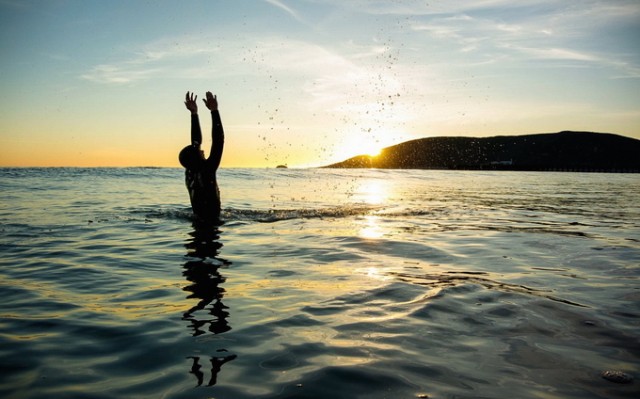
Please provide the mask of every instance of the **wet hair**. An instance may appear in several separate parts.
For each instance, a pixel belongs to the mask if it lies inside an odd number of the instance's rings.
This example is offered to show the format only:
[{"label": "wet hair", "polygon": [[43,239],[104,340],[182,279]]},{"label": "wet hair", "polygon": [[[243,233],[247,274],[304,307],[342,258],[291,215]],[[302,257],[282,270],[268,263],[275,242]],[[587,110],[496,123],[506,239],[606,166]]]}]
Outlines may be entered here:
[{"label": "wet hair", "polygon": [[179,156],[179,161],[182,166],[188,169],[199,169],[203,164],[204,159],[202,154],[200,150],[196,145],[190,145],[185,147],[180,151]]}]

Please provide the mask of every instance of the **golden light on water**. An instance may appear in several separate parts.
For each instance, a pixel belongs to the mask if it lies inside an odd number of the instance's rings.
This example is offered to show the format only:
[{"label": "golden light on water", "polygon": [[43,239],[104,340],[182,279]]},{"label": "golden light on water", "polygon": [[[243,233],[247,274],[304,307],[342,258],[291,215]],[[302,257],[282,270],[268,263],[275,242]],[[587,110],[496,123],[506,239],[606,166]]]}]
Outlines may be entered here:
[{"label": "golden light on water", "polygon": [[[388,182],[381,180],[366,180],[358,189],[358,199],[368,205],[380,205],[386,203],[389,195],[389,189]],[[383,237],[384,231],[380,224],[381,218],[376,215],[365,215],[362,220],[362,224],[359,230],[358,235],[363,238],[370,239],[378,239]]]},{"label": "golden light on water", "polygon": [[370,180],[363,183],[359,190],[362,197],[362,201],[367,204],[374,205],[378,205],[386,202],[389,195],[389,190],[387,182],[379,180]]},{"label": "golden light on water", "polygon": [[390,277],[388,273],[385,272],[387,271],[381,268],[382,267],[370,266],[364,270],[366,276],[373,279],[380,280],[389,280],[393,277]]},{"label": "golden light on water", "polygon": [[370,239],[378,239],[382,238],[384,234],[383,230],[379,224],[379,216],[368,215],[364,217],[364,224],[360,229],[358,234],[361,238]]}]

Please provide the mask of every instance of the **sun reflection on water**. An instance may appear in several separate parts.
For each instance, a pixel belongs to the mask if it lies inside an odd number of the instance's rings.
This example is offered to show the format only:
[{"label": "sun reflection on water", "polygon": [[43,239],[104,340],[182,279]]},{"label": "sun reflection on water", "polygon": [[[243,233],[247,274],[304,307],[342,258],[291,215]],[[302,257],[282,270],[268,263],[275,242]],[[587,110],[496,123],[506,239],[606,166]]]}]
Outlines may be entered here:
[{"label": "sun reflection on water", "polygon": [[383,181],[377,181],[368,181],[364,182],[359,191],[360,191],[362,201],[368,204],[375,205],[385,203],[389,195],[388,185]]},{"label": "sun reflection on water", "polygon": [[374,215],[367,215],[363,217],[364,223],[360,229],[358,234],[361,238],[370,239],[378,239],[383,238],[384,232],[379,223],[379,217]]}]

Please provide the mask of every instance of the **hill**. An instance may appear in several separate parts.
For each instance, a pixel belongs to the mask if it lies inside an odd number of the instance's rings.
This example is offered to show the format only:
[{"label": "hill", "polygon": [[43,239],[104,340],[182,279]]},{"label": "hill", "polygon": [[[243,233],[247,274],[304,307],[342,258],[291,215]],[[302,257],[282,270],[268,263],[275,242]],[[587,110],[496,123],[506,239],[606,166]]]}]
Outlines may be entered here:
[{"label": "hill", "polygon": [[383,149],[378,156],[361,155],[324,167],[331,168],[375,168],[398,169],[458,169],[481,170],[586,171],[621,172],[640,172],[640,140],[613,134],[588,132],[563,131],[558,133],[535,134],[516,136],[500,136],[479,138],[465,137],[435,137],[412,140]]}]

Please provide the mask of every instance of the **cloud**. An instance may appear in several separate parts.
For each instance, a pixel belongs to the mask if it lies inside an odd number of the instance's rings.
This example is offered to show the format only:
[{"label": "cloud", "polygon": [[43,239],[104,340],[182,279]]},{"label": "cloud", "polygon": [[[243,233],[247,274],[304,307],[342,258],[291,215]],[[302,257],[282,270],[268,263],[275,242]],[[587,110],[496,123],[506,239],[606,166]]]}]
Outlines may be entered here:
[{"label": "cloud", "polygon": [[207,66],[209,59],[221,52],[220,44],[210,45],[206,43],[216,43],[213,37],[195,39],[188,35],[159,39],[142,46],[129,49],[119,62],[111,63],[105,63],[94,66],[88,71],[81,75],[82,79],[105,84],[123,84],[152,79],[162,76],[169,77],[187,77],[196,78],[205,76],[211,73],[211,67]]},{"label": "cloud", "polygon": [[257,62],[267,65],[271,68],[278,70],[306,74],[313,73],[322,70],[336,74],[349,73],[357,69],[354,63],[343,56],[325,47],[314,43],[301,40],[292,39],[276,36],[259,40],[255,44],[255,51],[253,52],[252,59]]},{"label": "cloud", "polygon": [[383,70],[386,65],[383,60],[385,54],[389,49],[374,44],[370,45],[358,45],[349,43],[330,48],[306,41],[279,37],[273,37],[260,40],[255,43],[255,47],[251,52],[250,60],[261,65],[276,73],[293,78],[297,77],[304,82],[304,90],[312,97],[319,101],[331,101],[347,95],[351,97],[367,96],[375,91],[384,92],[398,90],[397,81]]},{"label": "cloud", "polygon": [[[397,100],[397,95],[404,92],[402,78],[389,72],[387,59],[392,50],[375,42],[361,45],[350,42],[330,45],[322,45],[307,41],[275,35],[270,37],[249,37],[230,43],[223,44],[223,48],[206,46],[207,38],[198,39],[206,45],[197,45],[188,37],[165,38],[127,51],[130,56],[117,63],[104,63],[94,66],[80,77],[95,83],[121,85],[162,78],[194,79],[211,77],[214,71],[216,77],[227,76],[227,83],[251,87],[253,93],[260,93],[261,101],[281,96],[285,92],[298,96],[295,104],[304,104],[303,108],[340,115],[354,119],[380,120],[384,118],[390,121],[403,118],[402,113],[392,111],[391,103]],[[217,71],[216,67],[225,69]]]},{"label": "cloud", "polygon": [[124,84],[147,79],[159,73],[163,69],[159,68],[143,68],[129,63],[125,65],[121,65],[103,64],[95,66],[89,71],[81,76],[83,79],[98,83],[117,84]]},{"label": "cloud", "polygon": [[605,67],[618,71],[618,74],[613,74],[608,77],[613,78],[640,78],[640,68],[627,62],[617,60],[595,54],[581,52],[568,49],[556,48],[530,48],[523,47],[515,49],[527,54],[531,57],[544,60],[556,60],[575,61],[585,65],[593,65]]},{"label": "cloud", "polygon": [[601,61],[599,57],[589,54],[568,49],[556,48],[537,48],[517,47],[516,50],[524,52],[534,58],[554,60],[568,60],[581,61],[596,62]]},{"label": "cloud", "polygon": [[[592,1],[579,6],[574,3],[568,3],[551,0],[537,4],[527,1],[508,4],[499,0],[489,0],[473,4],[473,8],[448,7],[449,13],[420,16],[413,18],[410,27],[413,31],[427,36],[426,46],[430,46],[446,54],[451,64],[468,65],[491,62],[522,64],[532,60],[543,61],[572,61],[578,65],[608,68],[610,77],[638,77],[639,61],[631,36],[639,31],[640,5],[625,1],[610,2]],[[494,7],[493,13],[479,12],[484,7]],[[457,59],[451,49],[466,54]],[[620,26],[626,26],[628,36],[621,32]],[[616,43],[612,47],[606,43]]]},{"label": "cloud", "polygon": [[377,15],[402,16],[419,16],[438,15],[462,13],[497,8],[515,8],[531,6],[538,6],[546,4],[560,3],[564,0],[520,0],[516,2],[509,0],[477,0],[470,2],[466,2],[454,0],[429,1],[421,0],[397,0],[393,1],[385,0],[313,0],[316,2],[327,4],[332,6],[350,10],[360,13],[365,13]]},{"label": "cloud", "polygon": [[[638,77],[637,56],[622,52],[614,53],[593,43],[600,39],[590,26],[611,27],[620,17],[632,22],[634,16],[640,16],[640,6],[628,1],[607,2],[592,0],[584,7],[558,0],[524,1],[490,0],[478,1],[471,4],[451,1],[430,2],[406,1],[368,1],[307,0],[313,3],[325,3],[356,14],[377,13],[408,16],[407,23],[397,24],[400,40],[383,44],[375,38],[345,41],[349,32],[338,26],[333,41],[321,41],[316,34],[305,41],[303,33],[298,40],[276,29],[271,37],[259,37],[249,34],[229,40],[221,40],[217,35],[168,37],[131,50],[120,62],[98,64],[83,74],[81,78],[96,82],[121,84],[161,77],[197,78],[210,76],[216,66],[226,67],[215,74],[258,76],[268,71],[287,72],[303,81],[304,92],[319,101],[334,99],[342,90],[351,92],[351,97],[361,95],[367,87],[383,92],[402,86],[399,82],[407,80],[399,75],[400,69],[406,67],[408,57],[427,68],[439,68],[474,67],[499,63],[504,67],[521,66],[530,61],[570,61],[579,64],[610,68],[610,76]],[[301,11],[291,8],[281,0],[262,0],[298,21],[302,21],[303,3],[296,3]],[[385,58],[401,48],[405,65],[385,63]],[[380,85],[378,75],[384,71],[385,83]]]},{"label": "cloud", "polygon": [[279,0],[264,0],[265,2],[270,4],[284,11],[291,16],[296,20],[299,22],[304,22],[300,15],[294,10]]}]

